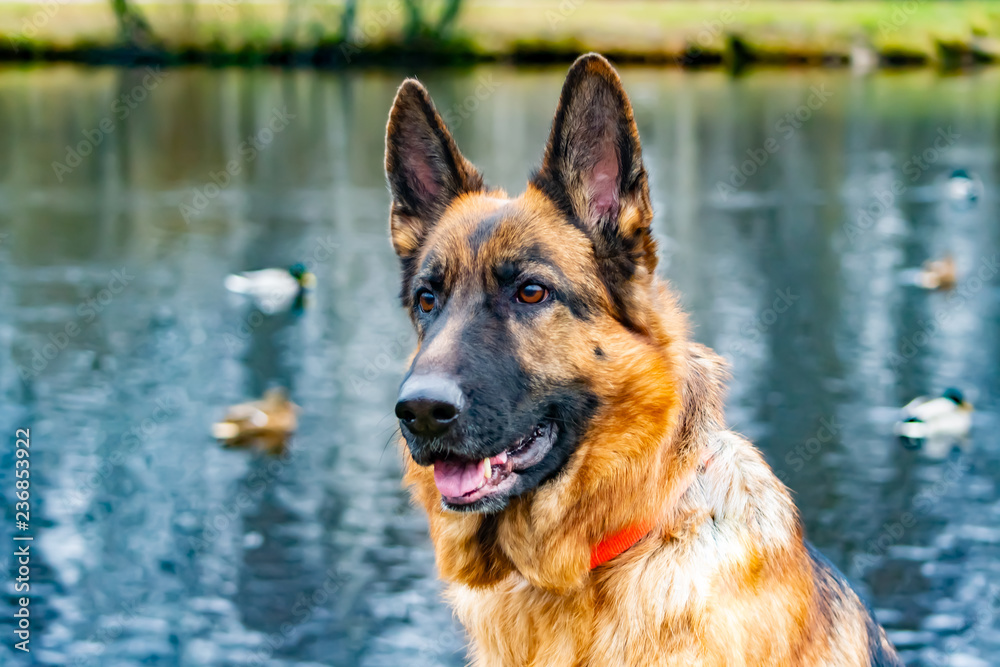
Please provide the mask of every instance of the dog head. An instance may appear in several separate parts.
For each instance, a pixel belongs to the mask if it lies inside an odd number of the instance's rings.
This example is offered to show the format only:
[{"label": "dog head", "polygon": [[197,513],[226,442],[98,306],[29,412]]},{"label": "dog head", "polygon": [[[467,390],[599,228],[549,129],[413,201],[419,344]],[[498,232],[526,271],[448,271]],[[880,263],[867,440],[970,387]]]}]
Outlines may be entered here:
[{"label": "dog head", "polygon": [[602,56],[582,56],[570,69],[561,94],[541,166],[518,198],[485,186],[480,172],[462,156],[422,84],[407,79],[397,93],[387,128],[386,168],[392,199],[390,222],[392,243],[402,265],[401,299],[417,331],[419,345],[400,389],[396,411],[418,485],[430,512],[436,502],[445,513],[509,514],[515,505],[550,502],[538,495],[578,494],[608,491],[623,480],[620,470],[647,458],[665,434],[677,403],[672,340],[683,338],[684,323],[655,275],[656,248],[650,232],[652,216],[647,179],[631,105],[616,72]]}]

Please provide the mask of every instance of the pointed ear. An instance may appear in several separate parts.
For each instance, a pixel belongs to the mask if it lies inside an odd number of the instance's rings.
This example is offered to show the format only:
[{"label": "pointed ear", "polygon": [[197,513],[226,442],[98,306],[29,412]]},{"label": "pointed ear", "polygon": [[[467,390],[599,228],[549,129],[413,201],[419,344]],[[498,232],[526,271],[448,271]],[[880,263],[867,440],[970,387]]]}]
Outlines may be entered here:
[{"label": "pointed ear", "polygon": [[385,168],[392,197],[390,224],[393,247],[400,257],[410,257],[415,254],[429,230],[454,198],[464,193],[484,190],[482,177],[472,164],[462,156],[425,88],[416,79],[406,79],[398,89],[387,126]]},{"label": "pointed ear", "polygon": [[533,185],[543,191],[566,215],[594,237],[598,252],[625,251],[651,273],[656,265],[655,245],[649,232],[652,216],[646,172],[642,162],[640,143],[631,105],[617,73],[603,56],[591,53],[580,57],[569,70],[555,115],[541,168],[531,179]]}]

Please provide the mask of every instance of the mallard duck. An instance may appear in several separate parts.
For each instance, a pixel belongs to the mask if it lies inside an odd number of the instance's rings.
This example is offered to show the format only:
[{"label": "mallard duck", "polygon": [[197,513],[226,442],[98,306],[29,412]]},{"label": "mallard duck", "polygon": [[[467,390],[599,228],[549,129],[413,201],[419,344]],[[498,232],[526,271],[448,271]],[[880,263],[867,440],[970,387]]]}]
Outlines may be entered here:
[{"label": "mallard duck", "polygon": [[904,446],[910,449],[921,449],[930,455],[941,458],[957,447],[961,449],[970,430],[973,407],[958,389],[948,388],[941,397],[922,396],[915,399],[902,408],[900,421],[895,425],[895,432]]},{"label": "mallard duck", "polygon": [[271,452],[277,452],[283,449],[288,439],[297,430],[297,417],[298,407],[289,400],[283,388],[272,388],[267,391],[262,399],[231,406],[222,421],[212,424],[212,435],[228,447],[252,446]]},{"label": "mallard duck", "polygon": [[950,254],[939,260],[929,260],[924,263],[914,278],[914,283],[918,286],[930,290],[949,290],[954,288],[957,283],[955,261]]},{"label": "mallard duck", "polygon": [[249,296],[260,311],[268,315],[284,311],[296,306],[301,307],[305,293],[315,287],[315,276],[301,263],[297,263],[286,269],[271,268],[228,275],[225,280],[225,287],[232,292]]},{"label": "mallard duck", "polygon": [[953,171],[945,182],[945,195],[951,206],[958,210],[968,210],[973,208],[977,205],[982,189],[982,185],[979,179],[964,169],[959,168]]}]

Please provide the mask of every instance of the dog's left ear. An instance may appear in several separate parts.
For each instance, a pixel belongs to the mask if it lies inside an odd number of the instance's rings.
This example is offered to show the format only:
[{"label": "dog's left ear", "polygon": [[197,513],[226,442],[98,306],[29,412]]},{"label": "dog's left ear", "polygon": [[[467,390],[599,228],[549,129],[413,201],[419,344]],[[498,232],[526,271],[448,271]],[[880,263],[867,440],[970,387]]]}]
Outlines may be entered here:
[{"label": "dog's left ear", "polygon": [[631,105],[617,73],[604,57],[593,53],[579,57],[569,70],[552,126],[541,169],[533,175],[531,182],[560,207],[567,216],[591,235],[599,255],[609,256],[620,252],[632,257],[634,263],[652,274],[656,264],[656,249],[650,233],[652,216],[646,172],[642,162],[640,143]]},{"label": "dog's left ear", "polygon": [[387,125],[385,168],[393,200],[390,219],[392,244],[398,255],[405,259],[415,255],[430,228],[435,224],[452,200],[463,193],[480,191],[484,188],[482,176],[460,152],[440,115],[436,110],[426,89],[416,79],[406,79],[398,90]]}]

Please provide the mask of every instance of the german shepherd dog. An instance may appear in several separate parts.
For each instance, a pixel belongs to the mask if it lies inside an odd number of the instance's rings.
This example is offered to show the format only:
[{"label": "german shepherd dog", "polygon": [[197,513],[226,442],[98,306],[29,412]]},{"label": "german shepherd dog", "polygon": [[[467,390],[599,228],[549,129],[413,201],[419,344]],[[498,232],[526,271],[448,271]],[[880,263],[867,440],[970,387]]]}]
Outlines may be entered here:
[{"label": "german shepherd dog", "polygon": [[448,582],[447,597],[472,638],[471,659],[476,666],[845,666],[902,664],[878,624],[839,572],[806,542],[792,499],[752,444],[723,425],[724,361],[711,350],[690,340],[686,318],[656,270],[657,260],[648,183],[632,108],[616,72],[603,57],[591,53],[574,62],[565,81],[541,165],[520,197],[487,187],[478,169],[463,157],[422,84],[410,78],[400,86],[388,121],[385,166],[391,193],[390,236],[402,268],[401,298],[417,332],[418,345],[394,407],[402,432],[406,482],[427,514],[440,576]]}]

